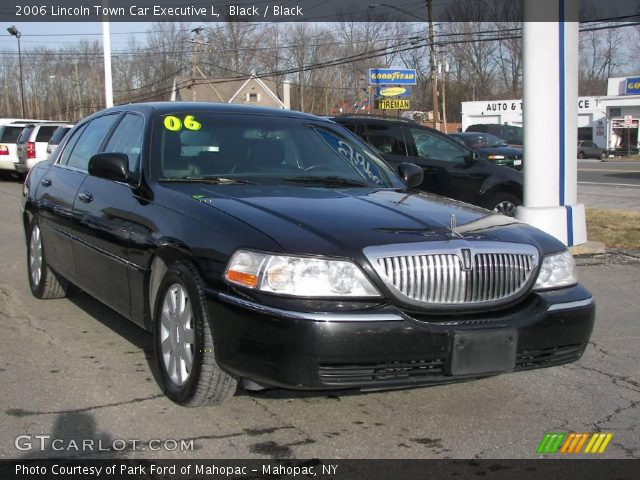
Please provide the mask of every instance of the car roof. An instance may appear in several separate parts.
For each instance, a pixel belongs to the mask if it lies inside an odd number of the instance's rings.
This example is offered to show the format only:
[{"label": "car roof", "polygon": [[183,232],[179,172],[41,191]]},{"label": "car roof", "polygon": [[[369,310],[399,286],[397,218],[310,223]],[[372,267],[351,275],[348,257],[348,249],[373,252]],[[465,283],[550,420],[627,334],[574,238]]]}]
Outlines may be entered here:
[{"label": "car roof", "polygon": [[410,119],[397,117],[393,118],[385,117],[377,115],[359,114],[344,114],[330,117],[328,117],[337,122],[341,120],[353,120],[372,123],[398,123],[416,125],[420,125],[420,124]]},{"label": "car roof", "polygon": [[160,115],[178,112],[219,113],[234,113],[260,115],[270,115],[284,117],[291,117],[319,121],[317,120],[327,121],[325,118],[301,112],[286,109],[240,104],[219,103],[211,102],[176,102],[167,101],[163,102],[151,102],[127,104],[115,106],[98,112],[94,115],[102,114],[112,112],[124,112],[128,111],[141,113],[147,115]]}]

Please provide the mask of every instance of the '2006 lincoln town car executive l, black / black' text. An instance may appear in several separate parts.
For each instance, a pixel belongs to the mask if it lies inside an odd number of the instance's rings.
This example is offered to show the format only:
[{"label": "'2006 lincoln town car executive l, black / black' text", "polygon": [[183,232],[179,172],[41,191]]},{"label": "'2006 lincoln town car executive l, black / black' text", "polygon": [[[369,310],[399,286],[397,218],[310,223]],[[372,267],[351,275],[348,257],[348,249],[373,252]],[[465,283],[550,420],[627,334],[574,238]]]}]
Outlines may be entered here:
[{"label": "'2006 lincoln town car executive l, black / black' text", "polygon": [[399,164],[396,172],[358,138],[330,120],[296,112],[228,104],[154,103],[122,106],[101,111],[79,122],[48,161],[36,164],[25,181],[22,213],[26,236],[29,284],[36,298],[62,298],[71,282],[153,334],[161,387],[174,402],[189,406],[219,403],[233,395],[240,380],[250,387],[276,386],[297,389],[386,388],[447,382],[573,362],[582,355],[593,328],[595,307],[591,294],[576,281],[574,260],[560,242],[533,227],[483,209],[413,189],[422,182],[423,170],[411,164]]}]

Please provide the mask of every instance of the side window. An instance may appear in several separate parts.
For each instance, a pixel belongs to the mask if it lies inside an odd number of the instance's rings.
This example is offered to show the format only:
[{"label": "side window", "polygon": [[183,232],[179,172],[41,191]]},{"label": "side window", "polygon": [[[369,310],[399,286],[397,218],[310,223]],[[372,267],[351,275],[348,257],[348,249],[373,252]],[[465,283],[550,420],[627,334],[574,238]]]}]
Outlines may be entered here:
[{"label": "side window", "polygon": [[89,159],[96,153],[109,130],[119,115],[112,114],[103,116],[95,119],[90,122],[84,130],[73,147],[67,161],[67,165],[84,170],[88,169]]},{"label": "side window", "polygon": [[105,152],[112,152],[123,153],[127,155],[129,160],[129,170],[133,172],[138,171],[139,167],[144,125],[143,118],[137,115],[131,114],[126,114],[120,122],[109,140],[105,148]]},{"label": "side window", "polygon": [[38,142],[48,142],[51,138],[53,134],[58,127],[56,126],[40,126],[35,141]]},{"label": "side window", "polygon": [[415,128],[411,128],[410,130],[416,146],[419,157],[427,159],[436,159],[451,162],[461,163],[465,161],[466,150],[462,147],[451,141],[429,131]]},{"label": "side window", "polygon": [[397,125],[384,125],[371,124],[367,125],[368,135],[368,142],[384,154],[391,154],[407,156],[407,152],[401,126]]},{"label": "side window", "polygon": [[87,124],[81,126],[74,132],[65,145],[62,154],[58,163],[62,165],[66,165],[68,161],[69,157],[73,150],[81,135],[85,128],[86,128]]}]

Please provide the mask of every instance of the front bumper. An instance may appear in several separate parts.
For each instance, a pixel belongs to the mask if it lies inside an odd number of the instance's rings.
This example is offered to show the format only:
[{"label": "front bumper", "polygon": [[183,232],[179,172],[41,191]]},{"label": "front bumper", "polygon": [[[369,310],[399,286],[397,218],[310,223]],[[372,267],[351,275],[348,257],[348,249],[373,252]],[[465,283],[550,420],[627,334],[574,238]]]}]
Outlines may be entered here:
[{"label": "front bumper", "polygon": [[274,309],[229,294],[209,292],[208,299],[212,319],[217,360],[221,367],[234,375],[252,380],[261,384],[299,389],[365,388],[374,389],[447,382],[490,375],[501,372],[454,376],[450,373],[454,334],[465,332],[514,331],[517,339],[515,367],[509,371],[545,367],[573,362],[581,356],[590,337],[595,317],[595,304],[589,292],[580,285],[556,291],[531,294],[517,305],[508,309],[480,314],[423,316],[410,315],[393,307],[346,313],[313,313]]}]

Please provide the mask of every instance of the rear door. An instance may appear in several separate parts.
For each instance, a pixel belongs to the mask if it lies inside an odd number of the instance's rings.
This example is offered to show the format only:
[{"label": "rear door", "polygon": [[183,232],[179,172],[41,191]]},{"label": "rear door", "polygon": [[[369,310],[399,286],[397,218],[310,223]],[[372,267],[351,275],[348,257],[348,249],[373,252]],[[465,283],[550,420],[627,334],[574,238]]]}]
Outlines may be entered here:
[{"label": "rear door", "polygon": [[[123,315],[130,317],[130,304],[129,269],[139,269],[131,262],[129,244],[132,226],[136,221],[135,212],[139,204],[136,194],[130,185],[87,175],[80,188],[74,204],[73,214],[75,235],[73,249],[77,277],[81,285],[91,294]],[[143,117],[132,113],[126,113],[120,117],[115,129],[108,137],[102,151],[122,153],[128,155],[130,172],[138,172],[140,162],[144,125]],[[84,158],[82,168],[87,170],[89,158]]]},{"label": "rear door", "polygon": [[407,160],[418,165],[424,170],[424,181],[420,188],[430,192],[471,203],[477,202],[478,193],[484,180],[488,174],[484,172],[478,162],[469,162],[470,151],[459,143],[442,135],[423,128],[412,126],[406,126],[410,142],[411,157]]},{"label": "rear door", "polygon": [[38,206],[44,247],[47,253],[47,258],[53,269],[72,282],[76,281],[71,242],[72,230],[72,213],[74,200],[86,173],[66,166],[69,158],[86,128],[86,123],[74,131],[64,145],[58,161],[51,164],[43,176],[37,190],[38,200]]}]

